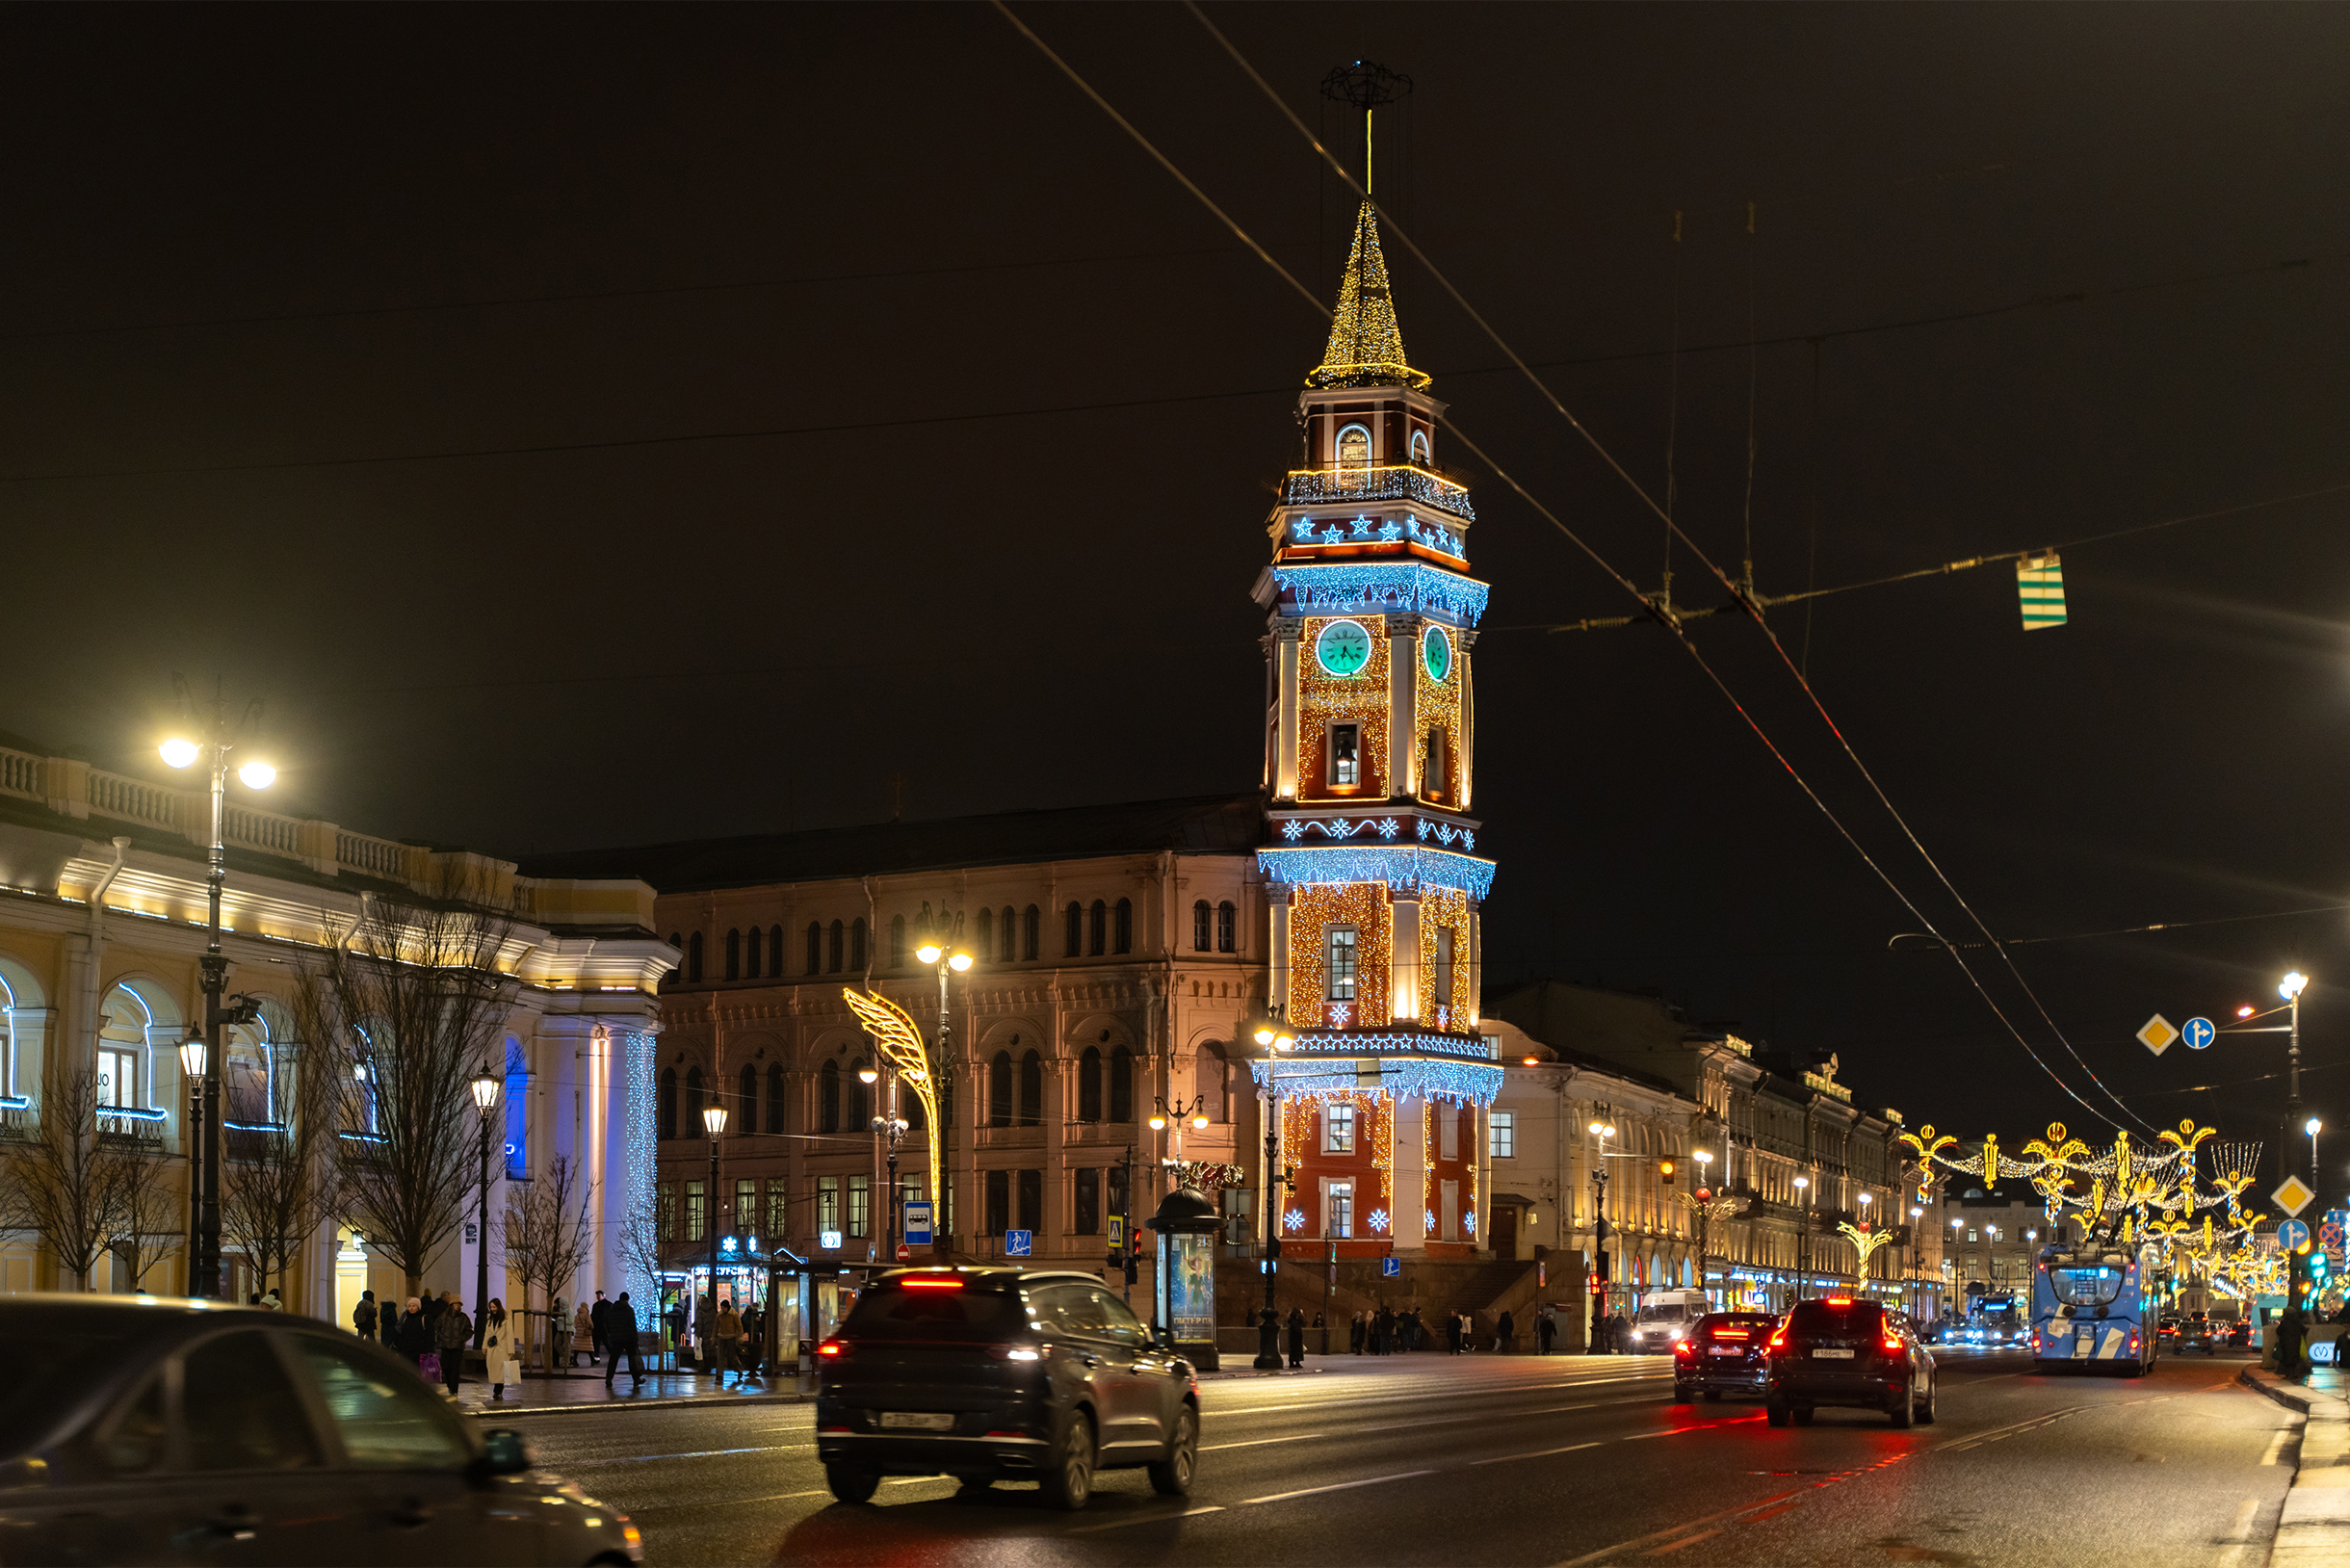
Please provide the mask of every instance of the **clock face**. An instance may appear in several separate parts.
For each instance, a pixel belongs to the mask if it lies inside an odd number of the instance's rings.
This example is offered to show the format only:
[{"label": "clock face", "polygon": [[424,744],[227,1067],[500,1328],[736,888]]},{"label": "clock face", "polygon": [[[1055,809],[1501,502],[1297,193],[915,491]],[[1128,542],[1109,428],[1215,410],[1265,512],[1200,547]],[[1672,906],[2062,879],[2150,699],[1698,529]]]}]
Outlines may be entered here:
[{"label": "clock face", "polygon": [[1317,641],[1317,656],[1323,668],[1333,676],[1349,677],[1360,673],[1370,660],[1371,649],[1371,636],[1359,623],[1344,619],[1331,622],[1322,630]]},{"label": "clock face", "polygon": [[1440,683],[1448,679],[1452,660],[1452,648],[1449,634],[1443,626],[1429,625],[1423,635],[1423,660],[1426,670],[1431,680]]}]

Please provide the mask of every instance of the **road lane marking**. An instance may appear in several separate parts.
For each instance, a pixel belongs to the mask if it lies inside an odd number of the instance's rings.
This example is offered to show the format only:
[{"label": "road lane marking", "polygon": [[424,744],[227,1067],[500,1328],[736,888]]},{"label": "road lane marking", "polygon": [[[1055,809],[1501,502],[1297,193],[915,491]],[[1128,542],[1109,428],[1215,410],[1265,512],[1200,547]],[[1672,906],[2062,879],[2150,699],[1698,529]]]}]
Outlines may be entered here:
[{"label": "road lane marking", "polygon": [[1065,1534],[1085,1534],[1147,1524],[1158,1524],[1224,1511],[1223,1505],[1203,1505],[1173,1513],[1154,1512],[1128,1518],[1072,1529],[1059,1532]]},{"label": "road lane marking", "polygon": [[[1223,1408],[1208,1401],[1204,1413],[1220,1417],[1289,1412],[1343,1406],[1358,1407],[1383,1403],[1423,1401],[1428,1397],[1423,1390],[1406,1393],[1357,1398],[1293,1401],[1257,1406]],[[1489,1388],[1450,1388],[1446,1391],[1470,1398],[1544,1393],[1560,1389],[1597,1388],[1615,1383],[1634,1381],[1662,1381],[1668,1373],[1658,1372],[1534,1384],[1510,1385]]]},{"label": "road lane marking", "polygon": [[2259,1463],[2265,1467],[2279,1465],[2285,1447],[2293,1434],[2292,1427],[2282,1427],[2277,1429]]},{"label": "road lane marking", "polygon": [[1366,1486],[1435,1474],[1431,1468],[1301,1489],[1244,1500],[1240,1505],[1250,1505],[1270,1503],[1299,1497]]},{"label": "road lane marking", "polygon": [[1602,1446],[1600,1442],[1592,1441],[1526,1453],[1506,1455],[1474,1461],[1472,1467],[1552,1455]]},{"label": "road lane marking", "polygon": [[1654,1549],[1644,1555],[1652,1557],[1663,1555],[1721,1533],[1723,1527],[1716,1527],[1673,1541]]},{"label": "road lane marking", "polygon": [[1315,1439],[1327,1435],[1317,1432],[1244,1441],[1202,1446],[1199,1451],[1211,1451]]},{"label": "road lane marking", "polygon": [[2246,1498],[2240,1505],[2229,1536],[2217,1560],[2217,1568],[2247,1568],[2267,1558],[2269,1543],[2254,1534],[2254,1529],[2260,1507],[2259,1498]]},{"label": "road lane marking", "polygon": [[1800,1497],[1800,1493],[1791,1491],[1692,1520],[1684,1521],[1643,1536],[1606,1547],[1557,1564],[1554,1568],[1579,1568],[1674,1538],[1685,1531],[1719,1521],[1731,1521],[1780,1504]]},{"label": "road lane marking", "polygon": [[724,1456],[762,1452],[790,1451],[796,1449],[810,1449],[815,1445],[789,1445],[785,1446],[762,1446],[671,1453],[638,1454],[599,1458],[578,1458],[567,1461],[564,1468],[583,1468],[592,1466],[681,1458]]}]

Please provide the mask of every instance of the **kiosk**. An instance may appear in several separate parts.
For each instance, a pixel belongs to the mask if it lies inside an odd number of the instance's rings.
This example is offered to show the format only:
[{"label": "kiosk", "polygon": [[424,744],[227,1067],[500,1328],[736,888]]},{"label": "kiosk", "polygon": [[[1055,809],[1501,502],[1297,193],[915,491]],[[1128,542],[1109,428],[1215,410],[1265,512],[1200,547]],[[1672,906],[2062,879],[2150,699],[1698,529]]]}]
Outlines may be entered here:
[{"label": "kiosk", "polygon": [[1214,1248],[1223,1224],[1214,1203],[1196,1189],[1184,1189],[1168,1193],[1149,1223],[1156,1234],[1155,1315],[1158,1325],[1168,1330],[1173,1349],[1205,1372],[1219,1368],[1214,1303]]}]

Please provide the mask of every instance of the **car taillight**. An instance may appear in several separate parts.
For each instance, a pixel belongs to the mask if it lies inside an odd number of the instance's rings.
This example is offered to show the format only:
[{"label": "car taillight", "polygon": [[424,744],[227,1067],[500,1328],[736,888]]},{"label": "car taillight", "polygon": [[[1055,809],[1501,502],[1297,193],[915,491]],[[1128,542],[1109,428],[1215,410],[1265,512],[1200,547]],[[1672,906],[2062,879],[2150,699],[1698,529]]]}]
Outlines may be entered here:
[{"label": "car taillight", "polygon": [[2139,1333],[2132,1331],[2129,1342],[2129,1350],[2133,1355],[2138,1352],[2140,1342]]},{"label": "car taillight", "polygon": [[1692,1357],[1695,1353],[1695,1346],[1689,1342],[1684,1341],[1675,1344],[1675,1354],[1679,1357]]},{"label": "car taillight", "polygon": [[2030,1347],[2036,1354],[2040,1347],[2040,1343],[2036,1328],[2031,1331],[2029,1342]]},{"label": "car taillight", "polygon": [[1888,1335],[1881,1339],[1881,1348],[1888,1353],[1899,1353],[1904,1348],[1902,1341],[1896,1337]]},{"label": "car taillight", "polygon": [[1765,1346],[1767,1352],[1780,1353],[1785,1351],[1787,1330],[1783,1327],[1774,1332]]},{"label": "car taillight", "polygon": [[816,1353],[819,1357],[837,1358],[846,1354],[848,1347],[845,1342],[836,1338],[823,1341],[817,1346]]},{"label": "car taillight", "polygon": [[1021,1362],[1038,1362],[1043,1354],[1049,1352],[1049,1346],[1040,1347],[1029,1345],[992,1345],[988,1346],[989,1354],[999,1359]]}]

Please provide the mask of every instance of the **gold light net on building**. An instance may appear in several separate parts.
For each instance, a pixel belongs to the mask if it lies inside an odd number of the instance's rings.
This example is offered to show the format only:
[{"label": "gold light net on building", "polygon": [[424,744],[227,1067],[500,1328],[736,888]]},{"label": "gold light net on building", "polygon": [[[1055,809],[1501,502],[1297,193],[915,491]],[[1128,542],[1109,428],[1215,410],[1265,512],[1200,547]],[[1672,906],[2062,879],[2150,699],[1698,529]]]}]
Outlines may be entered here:
[{"label": "gold light net on building", "polygon": [[[1391,649],[1381,615],[1307,617],[1303,624],[1299,656],[1299,717],[1296,764],[1300,799],[1360,799],[1367,802],[1383,802],[1390,789],[1389,744]],[[1322,629],[1338,619],[1350,619],[1363,626],[1371,639],[1371,656],[1356,675],[1336,677],[1323,668],[1316,651]],[[1348,795],[1338,795],[1329,784],[1325,753],[1327,722],[1334,720],[1357,721],[1360,727],[1361,760],[1360,783]]]},{"label": "gold light net on building", "polygon": [[[1383,1103],[1374,1096],[1361,1096],[1371,1116],[1371,1145],[1373,1164],[1378,1174],[1378,1193],[1372,1207],[1392,1210],[1394,1205],[1394,1108],[1392,1103]],[[1394,1235],[1394,1222],[1391,1212],[1389,1234]]]},{"label": "gold light net on building", "polygon": [[[1426,1027],[1466,1033],[1475,1014],[1475,998],[1470,994],[1471,915],[1468,895],[1462,890],[1423,886],[1420,896],[1420,1022]],[[1439,1024],[1436,980],[1440,929],[1452,932],[1452,966],[1450,1003],[1445,1006],[1445,1021]]]},{"label": "gold light net on building", "polygon": [[1389,1023],[1391,1003],[1386,982],[1391,963],[1392,930],[1388,890],[1383,882],[1300,885],[1292,890],[1290,923],[1292,948],[1290,1006],[1286,1016],[1294,1028],[1333,1028],[1332,1004],[1326,996],[1327,928],[1351,925],[1356,930],[1356,998],[1346,1006],[1345,1028]]},{"label": "gold light net on building", "polygon": [[1372,207],[1368,199],[1359,210],[1358,221],[1322,364],[1307,378],[1309,386],[1345,387],[1400,383],[1424,389],[1431,378],[1407,366]]},{"label": "gold light net on building", "polygon": [[[1422,1138],[1423,1182],[1422,1200],[1423,1223],[1434,1215],[1437,1186],[1437,1176],[1434,1168],[1440,1144],[1436,1141],[1434,1123],[1434,1102],[1423,1100],[1423,1116]],[[1428,1225],[1426,1234],[1433,1235],[1433,1225]]]},{"label": "gold light net on building", "polygon": [[[1313,1120],[1317,1112],[1317,1103],[1309,1099],[1289,1098],[1282,1101],[1281,1142],[1281,1162],[1283,1171],[1295,1171],[1299,1166],[1300,1159],[1311,1133]],[[1282,1172],[1273,1172],[1274,1179],[1278,1181]]]},{"label": "gold light net on building", "polygon": [[[1457,809],[1464,807],[1459,787],[1466,762],[1461,753],[1460,701],[1466,656],[1458,636],[1448,629],[1453,647],[1446,680],[1439,682],[1430,679],[1423,651],[1415,659],[1416,703],[1419,730],[1411,744],[1419,748],[1424,770],[1420,788],[1423,797],[1437,796]],[[1429,729],[1441,729],[1445,737],[1445,778],[1433,781],[1424,776],[1425,738]]]}]

